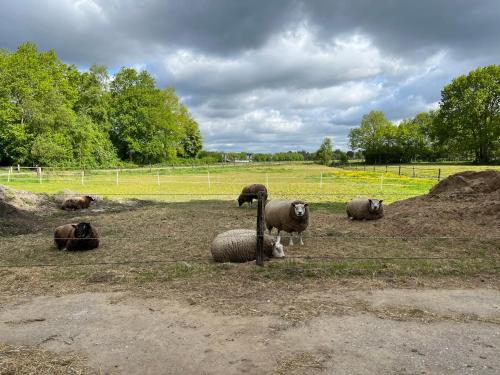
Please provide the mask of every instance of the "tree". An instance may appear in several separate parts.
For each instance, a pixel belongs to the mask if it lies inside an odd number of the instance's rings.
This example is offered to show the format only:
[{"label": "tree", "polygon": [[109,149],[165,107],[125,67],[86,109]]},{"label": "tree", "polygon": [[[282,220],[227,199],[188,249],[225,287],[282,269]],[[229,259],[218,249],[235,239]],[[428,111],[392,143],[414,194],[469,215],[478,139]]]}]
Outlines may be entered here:
[{"label": "tree", "polygon": [[111,108],[110,115],[112,128],[111,129],[112,139],[120,157],[129,161],[141,164],[166,162],[175,158],[183,132],[176,123],[174,114],[170,111],[165,102],[165,97],[160,90],[156,88],[154,79],[145,70],[139,73],[133,68],[122,68],[115,77],[110,86],[111,94]]},{"label": "tree", "polygon": [[353,150],[362,150],[366,161],[372,163],[380,163],[392,161],[399,161],[400,151],[397,142],[397,128],[387,119],[382,111],[373,111],[363,116],[360,127],[351,129],[349,134],[350,144]]},{"label": "tree", "polygon": [[487,163],[500,155],[500,65],[491,65],[486,67],[481,67],[471,72],[467,75],[463,75],[456,78],[442,90],[441,95],[440,110],[433,127],[433,134],[441,144],[446,146],[452,151],[473,154],[475,163]]},{"label": "tree", "polygon": [[330,164],[333,158],[333,147],[331,139],[329,137],[325,137],[317,152],[316,153],[316,161],[321,164],[327,165],[331,165]]}]

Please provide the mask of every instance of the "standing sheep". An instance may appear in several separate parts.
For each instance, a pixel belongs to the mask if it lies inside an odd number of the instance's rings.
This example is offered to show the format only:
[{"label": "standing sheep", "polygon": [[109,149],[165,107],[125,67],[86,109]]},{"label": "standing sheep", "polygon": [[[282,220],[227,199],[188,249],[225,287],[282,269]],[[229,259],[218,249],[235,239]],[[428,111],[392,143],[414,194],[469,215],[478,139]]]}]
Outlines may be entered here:
[{"label": "standing sheep", "polygon": [[244,204],[242,203],[248,202],[249,204],[250,209],[252,206],[253,199],[258,199],[258,193],[262,191],[263,193],[264,191],[264,200],[267,200],[267,189],[264,185],[260,184],[250,184],[252,185],[245,186],[242,190],[241,194],[239,195],[238,200],[239,207],[240,207]]},{"label": "standing sheep", "polygon": [[89,207],[91,202],[95,200],[93,197],[87,195],[87,196],[73,198],[69,198],[65,199],[62,205],[62,209],[65,210],[75,210],[87,208]]},{"label": "standing sheep", "polygon": [[[224,232],[216,236],[212,243],[211,252],[213,257],[216,262],[242,262],[251,261],[256,259],[256,245],[257,239],[255,230],[239,229],[235,229]],[[264,235],[264,256],[280,258],[285,257],[282,244],[276,243],[272,237],[268,235]]]},{"label": "standing sheep", "polygon": [[301,245],[303,245],[302,232],[308,227],[309,221],[309,208],[307,203],[301,201],[279,200],[272,200],[265,206],[265,218],[266,226],[271,234],[272,228],[277,228],[278,232],[277,239],[277,243],[280,243],[281,238],[280,233],[282,230],[291,234],[290,237],[289,246],[293,246],[293,232],[297,232],[299,235]]},{"label": "standing sheep", "polygon": [[99,247],[99,237],[96,229],[89,223],[82,222],[78,224],[68,224],[57,227],[54,234],[54,240],[55,244],[59,250],[63,250],[65,248],[68,250],[90,250]]},{"label": "standing sheep", "polygon": [[384,213],[384,209],[382,204],[383,200],[360,198],[350,200],[347,204],[346,210],[348,218],[352,220],[374,220],[383,217]]}]

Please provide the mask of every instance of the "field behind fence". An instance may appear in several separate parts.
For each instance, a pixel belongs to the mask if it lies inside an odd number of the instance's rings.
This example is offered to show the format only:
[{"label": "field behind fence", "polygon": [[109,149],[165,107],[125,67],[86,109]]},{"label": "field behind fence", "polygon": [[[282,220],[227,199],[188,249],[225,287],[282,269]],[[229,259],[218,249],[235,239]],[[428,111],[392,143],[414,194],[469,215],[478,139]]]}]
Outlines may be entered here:
[{"label": "field behind fence", "polygon": [[489,167],[457,166],[377,166],[354,165],[341,168],[333,168],[312,164],[283,164],[279,165],[215,166],[171,167],[152,167],[131,169],[69,170],[50,168],[6,168],[0,171],[0,184],[5,184],[17,189],[56,194],[69,190],[83,193],[98,194],[109,198],[122,196],[149,199],[183,201],[197,199],[219,199],[226,200],[235,198],[243,186],[253,183],[261,183],[267,186],[271,197],[300,198],[310,201],[343,201],[360,196],[376,196],[390,202],[426,193],[438,180],[458,171],[487,169]]}]

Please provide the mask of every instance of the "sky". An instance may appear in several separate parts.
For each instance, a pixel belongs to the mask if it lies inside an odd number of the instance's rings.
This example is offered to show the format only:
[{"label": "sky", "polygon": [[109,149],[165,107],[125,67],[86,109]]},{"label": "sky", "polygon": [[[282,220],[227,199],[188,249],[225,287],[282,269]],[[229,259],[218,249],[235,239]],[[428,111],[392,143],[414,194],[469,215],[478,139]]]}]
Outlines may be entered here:
[{"label": "sky", "polygon": [[110,72],[116,72],[123,66],[146,69],[155,77],[158,87],[173,86],[200,126],[206,150],[272,152],[294,150],[316,151],[325,136],[331,137],[335,148],[349,150],[348,135],[350,129],[359,125],[363,115],[373,110],[382,110],[389,119],[396,122],[438,106],[441,89],[455,77],[481,66],[500,63],[500,1],[494,0],[191,0],[0,0],[0,48],[14,50],[21,42],[35,42],[41,50],[55,49],[61,60],[84,69],[95,63],[107,66]]}]

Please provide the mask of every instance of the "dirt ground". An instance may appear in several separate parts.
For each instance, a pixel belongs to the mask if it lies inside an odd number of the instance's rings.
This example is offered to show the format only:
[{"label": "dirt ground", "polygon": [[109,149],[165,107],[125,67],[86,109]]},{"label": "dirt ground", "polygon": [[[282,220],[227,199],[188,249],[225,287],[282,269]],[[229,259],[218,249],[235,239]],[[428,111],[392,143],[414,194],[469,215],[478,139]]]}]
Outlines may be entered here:
[{"label": "dirt ground", "polygon": [[[230,228],[255,228],[255,209],[238,209],[234,201],[151,202],[135,200],[119,202],[99,199],[90,209],[70,213],[59,209],[60,198],[0,188],[0,374],[116,373],[121,374],[150,373],[222,374],[243,373],[311,374],[318,373],[362,374],[375,373],[413,374],[500,373],[500,358],[494,355],[500,346],[500,171],[458,174],[441,182],[430,194],[390,204],[382,221],[350,222],[341,203],[311,204],[311,223],[305,235],[305,246],[285,247],[287,261],[273,260],[260,270],[253,264],[214,264],[210,258],[210,244],[215,235]],[[53,229],[61,223],[91,221],[99,230],[102,245],[96,251],[80,252],[57,251],[52,243]]]},{"label": "dirt ground", "polygon": [[[376,373],[399,374],[497,374],[500,370],[498,351],[500,347],[500,291],[484,289],[448,290],[389,290],[383,290],[343,293],[330,292],[321,296],[326,303],[337,304],[341,301],[356,301],[367,308],[339,315],[323,315],[301,323],[294,323],[266,314],[250,317],[226,316],[214,313],[201,306],[194,306],[174,300],[153,298],[144,300],[121,293],[86,293],[55,297],[49,296],[24,299],[3,307],[0,311],[0,337],[13,345],[27,345],[61,353],[72,351],[85,353],[88,358],[88,366],[103,373],[138,374],[263,374],[267,373],[290,374],[371,374]],[[386,313],[400,309],[408,313],[407,319],[395,319]],[[0,371],[2,367],[2,358],[0,354]]]}]

